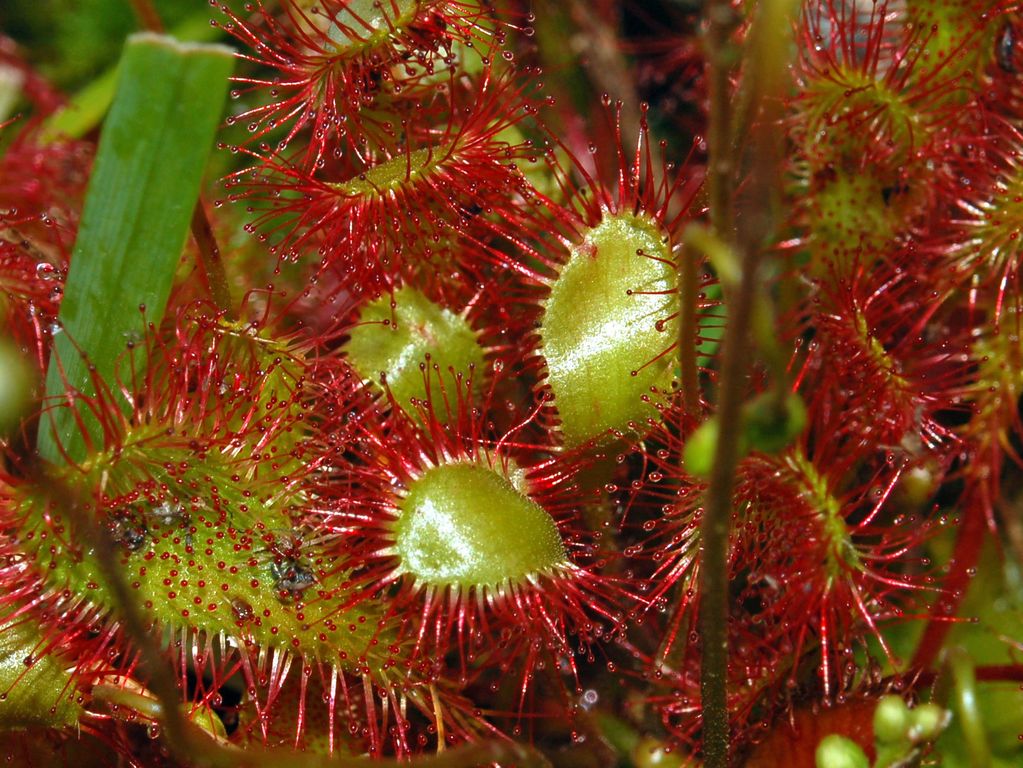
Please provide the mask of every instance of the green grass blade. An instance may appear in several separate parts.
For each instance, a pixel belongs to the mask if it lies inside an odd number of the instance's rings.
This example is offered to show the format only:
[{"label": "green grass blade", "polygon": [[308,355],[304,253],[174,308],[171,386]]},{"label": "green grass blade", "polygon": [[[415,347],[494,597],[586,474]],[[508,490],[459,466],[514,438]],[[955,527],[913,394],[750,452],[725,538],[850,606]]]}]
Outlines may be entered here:
[{"label": "green grass blade", "polygon": [[[111,104],[118,79],[118,65],[108,70],[72,97],[70,101],[47,119],[42,130],[42,141],[52,141],[62,138],[80,138],[99,125]],[[222,30],[210,24],[208,10],[205,10],[175,27],[169,32],[175,39],[199,42],[214,41],[223,35]]]},{"label": "green grass blade", "polygon": [[[93,392],[90,363],[101,380],[112,383],[118,360],[124,356],[129,341],[142,336],[148,323],[160,323],[189,228],[190,219],[199,194],[203,171],[224,106],[233,59],[230,49],[221,46],[180,43],[172,38],[145,33],[130,37],[119,66],[120,76],[114,100],[103,128],[59,316],[61,331],[56,335],[47,378],[46,396],[59,400],[66,390]],[[43,459],[61,461],[61,444],[73,460],[83,459],[85,442],[73,408],[63,405],[49,409],[40,424],[38,448]],[[82,418],[91,432],[98,426],[84,412]]]}]

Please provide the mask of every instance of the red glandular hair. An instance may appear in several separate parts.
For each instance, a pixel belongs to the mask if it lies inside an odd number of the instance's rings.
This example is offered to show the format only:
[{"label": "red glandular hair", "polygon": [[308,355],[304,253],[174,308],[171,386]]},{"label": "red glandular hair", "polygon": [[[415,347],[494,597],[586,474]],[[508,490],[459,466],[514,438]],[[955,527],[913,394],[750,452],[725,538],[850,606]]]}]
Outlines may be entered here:
[{"label": "red glandular hair", "polygon": [[993,301],[992,321],[997,323],[1002,315],[1006,300],[1012,301],[1014,311],[1019,308],[1019,276],[1023,246],[1023,137],[1015,121],[992,117],[988,123],[984,140],[975,143],[975,151],[956,160],[959,184],[951,201],[951,212],[946,225],[933,231],[929,245],[943,261],[942,265],[971,290],[971,301],[982,305]]},{"label": "red glandular hair", "polygon": [[[700,527],[707,484],[685,472],[681,456],[690,433],[696,425],[696,417],[687,415],[679,402],[666,406],[662,421],[650,424],[650,430],[639,450],[643,471],[633,483],[629,497],[626,533],[635,544],[629,546],[632,567],[648,586],[644,596],[647,608],[639,607],[637,617],[643,618],[629,635],[645,664],[647,679],[653,684],[650,700],[673,739],[689,750],[698,751],[700,744],[700,652],[699,638],[701,547]],[[776,700],[764,692],[778,690],[792,664],[792,647],[767,636],[747,607],[733,595],[730,601],[728,703],[734,744],[741,743],[754,733],[760,720],[767,715],[762,702]],[[742,584],[754,559],[743,554],[741,542],[743,531],[736,529],[728,559],[729,583]],[[651,647],[649,638],[657,640]]]},{"label": "red glandular hair", "polygon": [[63,272],[33,248],[28,240],[12,242],[0,237],[0,326],[4,336],[15,344],[26,356],[31,358],[37,371],[44,372],[48,361],[52,327],[56,320],[62,294]]},{"label": "red glandular hair", "polygon": [[670,3],[650,3],[640,0],[626,3],[626,13],[636,20],[631,26],[640,27],[629,31],[629,37],[622,41],[623,50],[634,58],[637,84],[644,99],[656,104],[659,113],[671,120],[681,136],[699,135],[706,130],[706,107],[707,103],[704,58],[694,31],[698,23],[693,9],[674,8]]},{"label": "red glandular hair", "polygon": [[[165,654],[193,716],[239,721],[235,741],[405,755],[434,745],[438,735],[459,742],[490,728],[449,682],[401,648],[386,606],[366,601],[354,606],[335,553],[324,548],[336,533],[304,515],[308,475],[334,454],[310,452],[311,445],[338,445],[315,439],[317,421],[331,418],[336,398],[321,388],[340,366],[330,358],[307,361],[305,345],[288,338],[272,338],[264,324],[229,325],[208,305],[188,305],[162,333],[136,346],[146,365],[124,366],[118,383],[93,382],[100,394],[72,396],[98,419],[101,431],[88,441],[88,460],[63,474],[73,479],[98,461],[110,465],[102,485],[61,491],[84,493],[86,507],[107,530],[118,547],[125,580],[133,590],[169,555],[171,571],[162,593],[142,603],[156,637],[167,637]],[[75,680],[85,691],[98,680],[96,668],[116,677],[112,685],[145,687],[147,674],[138,665],[137,649],[121,628],[116,606],[68,588],[62,579],[38,573],[25,553],[26,520],[48,498],[30,475],[11,480],[19,506],[1,505],[0,527],[13,535],[3,540],[0,575],[11,578],[0,604],[0,616],[17,615],[39,623],[40,649],[67,651]],[[42,525],[33,534],[70,553],[76,539],[66,526]],[[360,659],[331,642],[365,625],[368,646]],[[236,597],[243,584],[264,588],[269,604]],[[237,682],[246,688],[240,708],[222,700]],[[216,546],[232,548],[239,560],[226,564],[211,555]],[[306,615],[300,629],[286,615]],[[29,511],[25,499],[40,494]]]},{"label": "red glandular hair", "polygon": [[34,360],[38,372],[44,372],[48,361],[52,325],[56,320],[79,218],[92,157],[92,147],[84,142],[60,141],[41,144],[31,126],[17,135],[0,160],[0,321],[0,330]]},{"label": "red glandular hair", "polygon": [[[792,103],[794,136],[812,142],[819,138],[822,150],[839,149],[838,159],[849,161],[851,168],[918,160],[939,136],[943,127],[953,125],[968,91],[965,83],[958,80],[953,65],[955,51],[945,51],[943,56],[930,57],[922,55],[936,29],[922,29],[910,23],[905,10],[884,2],[865,8],[830,0],[804,7],[799,32],[798,60],[795,75],[800,94]],[[907,124],[904,113],[921,115],[926,120],[920,125]],[[879,89],[877,96],[869,93],[873,89]]]},{"label": "red glandular hair", "polygon": [[[579,514],[587,499],[576,478],[593,460],[581,453],[553,456],[551,446],[521,440],[521,433],[536,414],[519,415],[517,425],[501,432],[494,428],[494,413],[502,406],[493,400],[494,382],[483,397],[472,397],[472,373],[451,383],[433,381],[427,400],[416,403],[417,420],[391,406],[386,419],[376,407],[351,410],[338,441],[346,447],[318,481],[310,514],[312,527],[338,535],[337,545],[362,600],[385,600],[394,615],[403,616],[404,634],[414,642],[414,656],[428,660],[442,676],[450,653],[457,656],[456,668],[463,684],[486,668],[520,676],[519,712],[525,710],[536,670],[566,664],[575,676],[575,654],[588,654],[591,646],[613,634],[624,616],[619,606],[629,593],[629,582],[602,574],[608,555],[598,547],[600,534],[587,533]],[[399,505],[411,484],[431,468],[465,462],[505,475],[554,520],[567,556],[554,567],[495,585],[440,585],[423,582],[401,569],[395,546],[394,525],[400,515]]]},{"label": "red glandular hair", "polygon": [[[937,524],[895,500],[905,476],[922,467],[940,477],[949,461],[932,468],[927,457],[880,449],[852,438],[858,427],[846,425],[847,414],[836,408],[827,411],[819,398],[808,399],[812,424],[793,446],[778,455],[754,453],[740,462],[737,472],[729,559],[729,707],[735,739],[755,736],[759,721],[768,722],[792,699],[841,700],[855,681],[859,670],[851,665],[853,652],[877,642],[890,662],[895,660],[881,632],[882,624],[923,613],[936,592],[922,548]],[[681,457],[690,425],[679,410],[669,409],[660,425],[653,426],[642,448],[644,471],[632,494],[628,516],[630,536],[636,541],[633,563],[650,585],[645,623],[657,626],[658,647],[652,648],[639,636],[633,641],[643,650],[655,688],[652,700],[670,733],[691,748],[699,745],[700,651],[697,629],[700,615],[700,528],[706,485],[686,473]],[[817,667],[817,679],[805,684],[807,668]]]},{"label": "red glandular hair", "polygon": [[1019,3],[1012,0],[992,3],[1000,13],[991,13],[988,18],[988,24],[994,27],[994,34],[990,41],[982,93],[985,109],[993,113],[1017,120],[1023,113],[1023,93],[1020,76],[1023,71],[1023,20]]},{"label": "red glandular hair", "polygon": [[949,50],[933,51],[940,37],[938,25],[915,23],[902,5],[884,2],[863,6],[830,0],[804,6],[798,38],[798,58],[794,70],[797,93],[789,101],[790,172],[798,199],[792,219],[803,243],[822,256],[842,262],[847,255],[856,253],[872,258],[878,242],[926,232],[943,223],[958,180],[953,161],[981,136],[984,110],[974,94],[969,74],[961,71],[959,54],[981,34],[981,25],[970,25],[982,10],[970,16]]},{"label": "red glandular hair", "polygon": [[[0,524],[3,536],[1,615],[37,622],[42,651],[66,653],[73,680],[86,690],[101,674],[121,676],[117,686],[138,674],[136,650],[119,625],[117,607],[96,598],[95,585],[79,593],[53,573],[37,573],[36,562],[57,550],[81,559],[80,541],[65,523],[53,523],[47,505],[79,502],[120,548],[126,584],[138,590],[152,541],[182,540],[173,557],[183,571],[182,588],[196,579],[210,578],[208,597],[201,608],[173,603],[175,586],[168,586],[166,603],[145,605],[160,637],[165,629],[172,639],[166,653],[193,708],[218,708],[221,685],[237,674],[246,682],[264,733],[277,714],[274,704],[294,662],[287,639],[272,647],[249,641],[248,626],[258,620],[251,607],[228,600],[231,586],[254,575],[225,569],[201,555],[201,537],[214,530],[238,542],[236,551],[251,552],[253,566],[263,573],[267,558],[282,557],[283,542],[312,538],[306,531],[284,536],[276,527],[292,525],[288,499],[316,460],[305,454],[305,424],[314,386],[299,349],[289,340],[273,341],[258,335],[255,327],[225,327],[212,307],[190,306],[160,336],[154,331],[136,348],[139,364],[123,363],[117,382],[92,381],[97,394],[69,393],[81,410],[90,413],[99,427],[86,439],[87,458],[49,481],[28,467],[24,476],[8,479]],[[337,661],[319,664],[328,689],[331,717],[350,680]],[[227,643],[222,633],[204,631],[204,617],[214,613],[236,619],[238,642]],[[83,486],[78,477],[87,477],[97,464],[107,467],[100,484]],[[386,735],[358,742],[371,751],[382,749]],[[26,554],[29,540],[42,541],[34,559]],[[272,506],[272,522],[263,520]]]},{"label": "red glandular hair", "polygon": [[[609,215],[636,215],[646,217],[662,231],[670,247],[680,244],[682,230],[699,212],[694,205],[703,182],[705,169],[687,159],[681,164],[655,156],[658,151],[663,155],[668,147],[662,140],[654,149],[644,107],[635,147],[625,147],[621,122],[621,103],[612,106],[610,98],[604,97],[602,110],[612,138],[607,147],[590,144],[588,157],[577,157],[552,134],[548,133],[543,154],[552,181],[532,194],[539,205],[503,217],[495,227],[495,234],[502,235],[520,249],[503,260],[536,286],[546,286],[569,256],[568,251],[582,241],[587,232]],[[609,167],[600,170],[595,163],[603,158]],[[601,170],[608,170],[609,182]]]},{"label": "red glandular hair", "polygon": [[[241,54],[256,67],[257,74],[236,76],[235,81],[243,86],[233,95],[269,98],[267,102],[246,109],[230,121],[246,122],[256,140],[281,128],[286,132],[278,142],[278,151],[286,148],[295,137],[306,132],[307,145],[295,159],[297,166],[310,171],[324,160],[350,153],[363,156],[386,132],[386,123],[394,118],[394,112],[408,116],[418,99],[428,95],[435,80],[457,69],[456,49],[461,46],[491,49],[503,44],[508,20],[500,19],[489,3],[460,0],[387,0],[371,3],[325,0],[317,3],[286,0],[278,16],[260,2],[248,7],[248,17],[238,16],[227,5],[211,1],[229,20],[222,27],[253,52]],[[382,101],[388,109],[376,111]]]},{"label": "red glandular hair", "polygon": [[26,219],[32,218],[38,220],[30,232],[39,238],[69,253],[72,245],[92,164],[94,149],[89,142],[68,140],[44,141],[32,125],[17,135],[0,160],[0,215]]},{"label": "red glandular hair", "polygon": [[[367,286],[348,286],[342,265],[334,264],[323,270],[282,309],[286,317],[299,325],[302,333],[325,357],[342,345],[357,323],[365,305],[390,295],[394,307],[398,307],[396,295],[404,287],[418,291],[437,306],[461,316],[478,335],[479,342],[491,364],[507,371],[520,367],[523,352],[519,342],[528,331],[529,320],[515,312],[514,297],[518,288],[513,275],[499,270],[482,269],[472,278],[428,270],[416,275],[416,280],[396,280],[386,290]],[[481,264],[491,256],[475,239],[457,238],[442,244],[443,258],[452,258],[456,251],[464,257]],[[477,371],[475,377],[477,388],[489,376],[489,372]],[[481,236],[485,236],[486,226],[469,226]]]},{"label": "red glandular hair", "polygon": [[[241,460],[272,460],[261,451],[272,448],[275,440],[295,433],[294,439],[281,441],[292,447],[303,442],[295,427],[303,422],[310,403],[302,388],[307,386],[303,344],[290,337],[271,338],[261,320],[245,324],[222,321],[220,311],[209,303],[197,302],[178,308],[176,316],[159,329],[151,328],[141,341],[127,341],[125,355],[118,360],[115,381],[92,381],[97,395],[69,389],[66,401],[79,401],[96,419],[98,430],[88,430],[80,423],[88,452],[107,451],[119,459],[128,441],[152,444],[152,453],[157,456],[161,448],[178,446],[201,453],[214,446]],[[126,413],[120,401],[131,407]]]},{"label": "red glandular hair", "polygon": [[1023,391],[1020,372],[1023,368],[1023,348],[1020,344],[1021,324],[1018,281],[1014,279],[969,292],[969,302],[977,324],[972,337],[975,372],[968,395],[971,408],[970,419],[956,430],[963,443],[960,461],[952,478],[963,483],[962,491],[954,507],[958,526],[956,542],[943,583],[945,594],[932,605],[931,618],[914,653],[913,664],[925,668],[935,662],[961,602],[974,578],[982,551],[991,534],[1001,530],[1012,530],[1011,509],[1000,501],[1009,478],[1023,462],[1018,448],[1023,429],[1019,407]]},{"label": "red glandular hair", "polygon": [[[24,624],[38,640],[26,658],[26,668],[30,667],[34,658],[53,657],[65,663],[73,671],[69,685],[85,694],[91,685],[106,675],[114,675],[117,670],[115,661],[119,652],[119,637],[114,627],[95,625],[92,620],[97,612],[85,611],[73,604],[85,602],[70,594],[50,593],[44,581],[18,543],[18,488],[24,481],[3,471],[0,475],[0,582],[4,591],[0,604],[0,623],[17,625]],[[69,691],[52,691],[53,705],[65,696]],[[15,679],[10,687],[18,686],[21,679]],[[10,690],[0,692],[6,698]]]},{"label": "red glandular hair", "polygon": [[697,600],[696,587],[699,568],[699,511],[706,484],[684,470],[682,455],[688,437],[698,424],[699,415],[687,414],[681,402],[681,395],[676,393],[668,403],[658,406],[662,418],[649,420],[645,439],[633,448],[633,457],[638,459],[637,479],[632,482],[622,503],[626,511],[626,528],[640,544],[632,548],[636,566],[649,586],[645,597],[650,608],[666,609],[674,596],[678,596],[678,610],[672,610],[665,629],[662,646],[667,653],[679,642],[686,643],[688,638],[679,635],[688,607]]},{"label": "red glandular hair", "polygon": [[839,441],[802,442],[779,457],[753,457],[744,464],[737,493],[741,514],[737,560],[749,569],[739,594],[742,604],[755,607],[759,635],[791,652],[793,674],[804,655],[817,660],[821,693],[830,701],[853,684],[857,668],[850,664],[854,650],[873,636],[891,663],[897,663],[880,630],[880,624],[909,616],[922,608],[933,589],[921,546],[934,531],[933,524],[913,513],[901,512],[889,501],[902,475],[914,465],[906,461],[888,463],[888,457],[835,451]]},{"label": "red glandular hair", "polygon": [[[734,527],[729,558],[729,710],[736,740],[754,735],[760,721],[769,722],[792,697],[841,702],[857,680],[861,666],[853,663],[853,652],[869,649],[869,641],[878,642],[889,662],[896,663],[882,633],[882,624],[921,615],[935,589],[923,566],[922,545],[935,529],[925,520],[893,510],[890,498],[908,464],[891,466],[882,458],[836,456],[832,445],[815,449],[804,441],[780,456],[754,455],[740,463],[734,500]],[[666,727],[686,745],[699,744],[699,592],[698,594],[700,489],[683,486],[671,515],[654,522],[644,551],[662,563],[652,577],[656,585],[665,577],[675,582],[655,604],[672,607],[663,634],[668,639],[649,660],[656,688],[652,701],[660,710]],[[817,680],[798,688],[808,665],[817,669]]]},{"label": "red glandular hair", "polygon": [[448,273],[461,268],[472,274],[479,266],[472,262],[474,251],[442,246],[472,226],[473,219],[519,208],[528,186],[517,164],[527,159],[529,143],[510,143],[504,132],[536,109],[513,70],[497,76],[489,68],[471,88],[453,87],[451,103],[417,103],[415,114],[404,120],[388,141],[363,160],[325,165],[322,169],[308,170],[279,153],[262,158],[262,167],[233,174],[226,182],[231,202],[249,202],[264,210],[247,229],[263,230],[260,237],[273,240],[270,250],[282,260],[315,260],[320,267],[333,266],[347,287],[389,288],[401,277],[411,278],[422,270]]},{"label": "red glandular hair", "polygon": [[921,265],[925,256],[909,248],[882,264],[866,265],[853,260],[842,277],[831,274],[819,281],[803,326],[814,335],[796,379],[797,385],[810,394],[809,407],[815,418],[841,419],[841,437],[858,449],[870,445],[912,455],[948,456],[958,442],[948,419],[969,410],[965,401],[970,389],[973,365],[966,319],[959,310],[950,286],[929,278]]}]

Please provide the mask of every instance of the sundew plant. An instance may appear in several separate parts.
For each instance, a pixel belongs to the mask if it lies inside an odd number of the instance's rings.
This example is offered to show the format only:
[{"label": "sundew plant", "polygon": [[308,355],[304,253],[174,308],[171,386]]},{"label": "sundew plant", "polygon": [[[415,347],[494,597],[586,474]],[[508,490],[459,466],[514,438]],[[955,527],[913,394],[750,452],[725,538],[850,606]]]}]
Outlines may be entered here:
[{"label": "sundew plant", "polygon": [[104,0],[3,0],[0,24],[0,746],[5,765],[503,768],[782,768],[1010,767],[1023,764],[1023,56],[1023,8],[1001,0]]}]

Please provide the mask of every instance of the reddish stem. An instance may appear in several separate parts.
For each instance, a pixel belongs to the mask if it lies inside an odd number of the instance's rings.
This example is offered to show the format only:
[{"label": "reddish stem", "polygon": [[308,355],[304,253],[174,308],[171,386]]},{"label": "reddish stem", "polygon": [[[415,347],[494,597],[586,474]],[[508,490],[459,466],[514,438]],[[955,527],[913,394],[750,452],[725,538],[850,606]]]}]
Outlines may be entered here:
[{"label": "reddish stem", "polygon": [[985,539],[987,518],[979,497],[964,505],[964,519],[960,527],[948,573],[943,586],[945,592],[931,607],[928,623],[919,642],[911,662],[911,668],[928,669],[934,664],[952,624],[951,617],[955,616],[972,580],[972,574],[979,560]]},{"label": "reddish stem", "polygon": [[191,231],[199,252],[199,266],[204,276],[211,295],[218,308],[230,319],[235,319],[226,272],[224,268],[219,248],[210,222],[201,196],[196,204],[191,221]]},{"label": "reddish stem", "polygon": [[150,0],[130,0],[132,8],[141,25],[146,29],[153,32],[161,33],[165,31],[164,26],[158,12]]}]

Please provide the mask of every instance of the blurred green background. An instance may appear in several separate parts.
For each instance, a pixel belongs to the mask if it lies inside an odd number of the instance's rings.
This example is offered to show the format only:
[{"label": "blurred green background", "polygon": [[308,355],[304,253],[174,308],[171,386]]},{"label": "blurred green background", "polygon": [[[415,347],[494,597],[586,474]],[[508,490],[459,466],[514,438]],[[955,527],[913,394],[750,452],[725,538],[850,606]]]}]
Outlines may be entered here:
[{"label": "blurred green background", "polygon": [[[21,55],[58,87],[68,92],[74,92],[107,69],[118,59],[125,36],[141,28],[129,0],[0,0],[0,33],[14,40],[19,46]],[[191,30],[208,24],[215,12],[206,0],[150,0],[169,30],[185,23]],[[240,9],[242,2],[229,0],[229,6]]]}]

